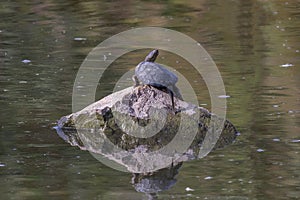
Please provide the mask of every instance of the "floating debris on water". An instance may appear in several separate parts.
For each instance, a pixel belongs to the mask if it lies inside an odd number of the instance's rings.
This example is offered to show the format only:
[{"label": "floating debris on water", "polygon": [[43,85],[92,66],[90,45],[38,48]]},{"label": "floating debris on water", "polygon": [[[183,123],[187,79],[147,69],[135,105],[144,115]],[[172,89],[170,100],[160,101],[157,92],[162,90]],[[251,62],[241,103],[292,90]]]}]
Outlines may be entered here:
[{"label": "floating debris on water", "polygon": [[203,179],[207,180],[210,180],[214,177],[208,176]]},{"label": "floating debris on water", "polygon": [[87,38],[77,37],[76,38],[75,36],[74,41],[83,41],[87,40]]},{"label": "floating debris on water", "polygon": [[26,81],[19,81],[20,84],[26,84],[28,82]]},{"label": "floating debris on water", "polygon": [[195,190],[189,187],[186,187],[185,190],[188,191],[193,191]]},{"label": "floating debris on water", "polygon": [[228,95],[220,95],[217,97],[222,98],[230,98],[230,96]]},{"label": "floating debris on water", "polygon": [[278,138],[273,138],[274,143],[275,142],[279,142],[281,140]]},{"label": "floating debris on water", "polygon": [[260,148],[256,150],[258,151],[256,152],[264,152],[265,150]]},{"label": "floating debris on water", "polygon": [[293,66],[294,66],[294,65],[290,63],[288,63],[280,65],[280,67],[287,68]]},{"label": "floating debris on water", "polygon": [[0,167],[5,167],[6,165],[2,163],[0,163]]},{"label": "floating debris on water", "polygon": [[31,63],[31,60],[25,59],[21,61],[26,64],[28,63]]},{"label": "floating debris on water", "polygon": [[294,143],[299,143],[300,141],[300,139],[295,139],[290,142]]}]

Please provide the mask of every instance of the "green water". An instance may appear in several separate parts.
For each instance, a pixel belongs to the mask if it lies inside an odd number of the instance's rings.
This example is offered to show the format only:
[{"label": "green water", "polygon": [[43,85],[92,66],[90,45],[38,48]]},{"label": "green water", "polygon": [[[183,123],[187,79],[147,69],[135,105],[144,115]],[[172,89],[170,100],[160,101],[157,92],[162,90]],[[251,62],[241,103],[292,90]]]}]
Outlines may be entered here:
[{"label": "green water", "polygon": [[[168,28],[184,33],[201,43],[215,61],[222,76],[228,96],[227,118],[242,132],[235,143],[223,149],[211,153],[206,157],[200,160],[184,163],[177,176],[177,183],[169,189],[158,194],[158,199],[300,199],[300,79],[300,6],[299,1],[232,0],[228,1],[122,1],[118,2],[108,1],[58,1],[48,0],[43,2],[35,1],[5,1],[0,4],[0,105],[1,109],[0,122],[0,155],[1,199],[147,199],[146,195],[135,190],[131,183],[132,175],[114,170],[99,162],[89,153],[70,146],[61,139],[52,128],[57,119],[72,112],[72,90],[77,71],[87,54],[102,41],[122,31],[137,27],[152,26]],[[110,94],[119,77],[137,64],[145,55],[146,50],[131,52],[118,59],[105,73],[96,95],[97,99]],[[177,56],[163,51],[157,61],[173,67],[186,77],[195,89],[199,102],[210,109],[210,97],[204,82],[186,62]],[[186,190],[187,186],[194,191]]]}]

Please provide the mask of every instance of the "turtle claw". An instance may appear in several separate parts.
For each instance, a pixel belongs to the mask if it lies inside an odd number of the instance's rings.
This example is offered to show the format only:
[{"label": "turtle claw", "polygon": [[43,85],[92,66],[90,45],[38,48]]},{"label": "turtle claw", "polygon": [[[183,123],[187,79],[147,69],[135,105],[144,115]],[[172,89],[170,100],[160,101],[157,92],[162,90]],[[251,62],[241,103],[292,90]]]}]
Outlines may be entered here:
[{"label": "turtle claw", "polygon": [[179,109],[175,109],[174,112],[175,115],[181,112],[183,110]]}]

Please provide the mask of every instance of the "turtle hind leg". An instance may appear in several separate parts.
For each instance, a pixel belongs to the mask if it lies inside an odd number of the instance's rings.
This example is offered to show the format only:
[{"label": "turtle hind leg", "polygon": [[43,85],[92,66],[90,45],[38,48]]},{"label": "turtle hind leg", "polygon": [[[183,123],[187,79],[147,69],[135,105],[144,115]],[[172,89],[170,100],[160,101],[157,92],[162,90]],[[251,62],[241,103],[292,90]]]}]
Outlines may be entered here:
[{"label": "turtle hind leg", "polygon": [[173,111],[175,111],[174,97],[174,93],[169,89],[168,88],[168,92],[171,98],[171,100]]},{"label": "turtle hind leg", "polygon": [[174,95],[173,91],[168,88],[168,87],[158,84],[148,84],[151,86],[155,88],[164,92],[166,92],[170,95],[172,107],[172,109],[175,113],[175,106],[174,99]]}]

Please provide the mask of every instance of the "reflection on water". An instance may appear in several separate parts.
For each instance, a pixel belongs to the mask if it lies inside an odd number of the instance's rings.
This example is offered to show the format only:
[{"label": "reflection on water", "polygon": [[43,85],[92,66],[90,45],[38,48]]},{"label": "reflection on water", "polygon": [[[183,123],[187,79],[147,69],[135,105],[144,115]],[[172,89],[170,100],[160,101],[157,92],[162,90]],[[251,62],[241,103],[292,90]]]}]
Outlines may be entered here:
[{"label": "reflection on water", "polygon": [[[72,1],[59,3],[49,0],[42,2],[2,2],[0,9],[0,46],[0,103],[1,107],[0,130],[0,172],[3,185],[0,190],[3,198],[28,199],[63,199],[67,198],[86,199],[140,199],[144,197],[132,188],[130,175],[113,170],[99,163],[89,154],[70,147],[62,141],[51,128],[56,119],[71,112],[71,99],[73,83],[78,68],[89,51],[99,43],[110,36],[132,27],[149,26],[160,26],[183,32],[201,43],[215,60],[224,80],[228,96],[228,118],[236,125],[242,134],[237,142],[228,148],[214,152],[204,159],[184,164],[178,173],[176,185],[169,190],[159,194],[158,199],[183,198],[236,198],[280,199],[300,197],[300,186],[299,97],[299,62],[300,48],[299,44],[300,26],[299,13],[300,7],[298,1],[268,1],[256,0],[244,1],[240,0],[224,2],[220,1],[176,1],[172,2],[142,1],[106,2],[90,1],[86,2]],[[97,98],[105,96],[113,90],[115,81],[142,60],[145,53],[141,50],[139,54],[132,52],[116,61],[107,72],[99,87]],[[209,94],[203,81],[184,60],[163,51],[158,60],[163,60],[187,77],[196,91],[200,103],[210,106]],[[32,62],[21,62],[28,59]]]}]

